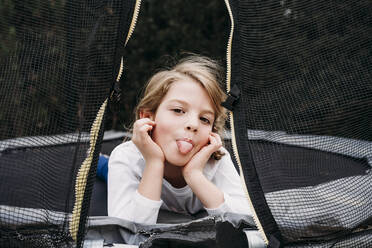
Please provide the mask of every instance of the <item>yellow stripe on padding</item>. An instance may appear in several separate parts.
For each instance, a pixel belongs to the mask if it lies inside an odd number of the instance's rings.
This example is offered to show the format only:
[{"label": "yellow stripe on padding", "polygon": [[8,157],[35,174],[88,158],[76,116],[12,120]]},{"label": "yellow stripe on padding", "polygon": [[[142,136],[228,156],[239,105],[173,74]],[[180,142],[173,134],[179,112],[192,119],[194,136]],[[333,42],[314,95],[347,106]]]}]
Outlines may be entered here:
[{"label": "yellow stripe on padding", "polygon": [[106,99],[101,106],[93,123],[90,133],[90,147],[88,151],[86,159],[83,162],[78,172],[75,185],[75,201],[74,206],[70,220],[69,230],[72,237],[77,242],[77,237],[79,226],[80,218],[84,196],[87,180],[88,175],[92,162],[96,144],[104,115],[108,100]]}]

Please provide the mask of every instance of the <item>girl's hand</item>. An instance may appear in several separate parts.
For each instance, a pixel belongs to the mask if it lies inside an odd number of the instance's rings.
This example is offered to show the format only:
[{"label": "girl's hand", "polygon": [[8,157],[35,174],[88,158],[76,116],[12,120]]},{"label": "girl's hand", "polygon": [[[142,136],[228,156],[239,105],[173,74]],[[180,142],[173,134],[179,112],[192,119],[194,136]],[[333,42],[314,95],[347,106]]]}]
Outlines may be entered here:
[{"label": "girl's hand", "polygon": [[182,169],[182,173],[186,181],[190,177],[195,173],[202,173],[206,163],[207,163],[213,153],[220,149],[222,145],[222,142],[220,136],[216,133],[211,132],[210,136],[209,137],[209,143],[203,147],[200,151],[195,154],[192,158]]},{"label": "girl's hand", "polygon": [[153,141],[149,133],[152,131],[156,124],[155,122],[148,118],[139,119],[134,123],[132,140],[134,144],[135,144],[142,154],[146,162],[152,162],[159,161],[163,163],[165,159],[164,154],[160,147]]}]

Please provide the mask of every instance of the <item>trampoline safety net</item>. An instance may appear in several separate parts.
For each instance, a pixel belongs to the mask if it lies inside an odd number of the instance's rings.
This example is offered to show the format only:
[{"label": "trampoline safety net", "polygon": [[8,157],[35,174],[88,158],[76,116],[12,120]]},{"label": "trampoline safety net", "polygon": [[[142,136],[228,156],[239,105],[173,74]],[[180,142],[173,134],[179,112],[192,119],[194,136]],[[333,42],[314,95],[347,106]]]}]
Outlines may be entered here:
[{"label": "trampoline safety net", "polygon": [[[229,97],[226,106],[231,110],[230,115],[234,161],[242,174],[249,197],[254,209],[256,223],[269,247],[372,247],[372,66],[372,8],[370,0],[306,0],[253,1],[225,0],[232,26],[227,55],[227,86]],[[120,73],[120,65],[123,52],[139,1],[96,0],[82,1],[30,1],[8,0],[0,4],[0,226],[0,247],[81,247],[83,243],[90,196],[95,175],[107,100]]]},{"label": "trampoline safety net", "polygon": [[232,125],[236,141],[236,162],[241,165],[249,195],[256,212],[258,225],[265,233],[264,237],[271,247],[372,247],[372,77],[372,8],[371,1],[365,0],[359,1],[287,0],[275,1],[231,0],[230,5],[233,24],[230,61],[231,76],[228,80]]},{"label": "trampoline safety net", "polygon": [[108,97],[119,74],[121,57],[133,16],[136,1],[119,1],[115,0],[101,1],[96,0],[82,1],[78,0],[34,1],[8,0],[0,3],[0,153],[0,247],[81,247],[84,236],[88,206],[94,178],[102,133],[104,115]]}]

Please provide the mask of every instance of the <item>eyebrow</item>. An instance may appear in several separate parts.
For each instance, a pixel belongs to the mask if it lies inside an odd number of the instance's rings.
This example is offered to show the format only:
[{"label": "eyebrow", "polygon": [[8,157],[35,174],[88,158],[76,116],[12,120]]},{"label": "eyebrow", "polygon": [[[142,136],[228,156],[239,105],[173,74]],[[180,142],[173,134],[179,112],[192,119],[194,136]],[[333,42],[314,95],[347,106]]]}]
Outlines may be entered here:
[{"label": "eyebrow", "polygon": [[[182,100],[176,99],[172,99],[168,101],[170,102],[168,103],[172,103],[175,102],[179,103],[183,105],[189,105],[188,103]],[[203,110],[200,112],[207,114],[211,114],[213,116],[215,115],[214,111],[209,110],[207,109],[208,110]]]}]

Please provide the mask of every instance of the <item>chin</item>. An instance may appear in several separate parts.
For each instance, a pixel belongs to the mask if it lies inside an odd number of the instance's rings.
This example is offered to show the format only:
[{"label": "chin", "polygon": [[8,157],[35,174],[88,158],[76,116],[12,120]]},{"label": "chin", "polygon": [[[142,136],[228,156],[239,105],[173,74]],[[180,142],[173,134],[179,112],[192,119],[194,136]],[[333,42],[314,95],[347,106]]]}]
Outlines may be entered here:
[{"label": "chin", "polygon": [[174,156],[168,156],[168,159],[166,156],[166,161],[170,164],[174,166],[181,167],[185,166],[190,160],[192,158],[181,156],[176,156],[172,155]]}]

